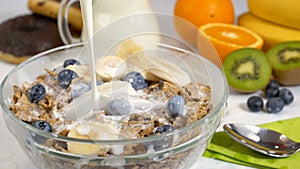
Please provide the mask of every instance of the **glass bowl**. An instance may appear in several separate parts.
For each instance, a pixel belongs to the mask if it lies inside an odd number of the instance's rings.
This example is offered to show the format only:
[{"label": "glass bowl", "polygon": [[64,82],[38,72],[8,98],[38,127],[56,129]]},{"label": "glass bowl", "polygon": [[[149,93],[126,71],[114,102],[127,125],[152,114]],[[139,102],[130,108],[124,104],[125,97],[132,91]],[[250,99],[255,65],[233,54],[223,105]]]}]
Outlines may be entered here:
[{"label": "glass bowl", "polygon": [[[40,169],[84,169],[105,168],[109,169],[130,168],[136,169],[149,168],[190,168],[204,152],[209,142],[220,123],[226,110],[226,104],[228,96],[228,85],[225,77],[222,71],[214,64],[205,58],[199,55],[193,47],[178,36],[174,36],[174,30],[172,34],[165,33],[161,27],[158,32],[148,31],[141,33],[128,33],[120,35],[109,40],[106,39],[112,37],[100,38],[107,34],[107,31],[114,30],[109,27],[115,24],[111,24],[105,29],[100,30],[96,35],[94,39],[94,46],[105,43],[102,47],[96,49],[95,54],[101,58],[115,54],[121,43],[128,39],[134,39],[138,41],[146,36],[154,37],[160,41],[145,43],[143,45],[143,52],[149,55],[158,55],[167,61],[175,64],[188,74],[192,82],[198,82],[209,86],[211,90],[211,98],[209,103],[212,107],[209,113],[200,119],[190,124],[174,130],[173,131],[141,138],[100,140],[90,139],[71,138],[63,135],[42,131],[17,118],[11,110],[10,107],[14,93],[13,86],[16,85],[21,86],[26,82],[33,82],[37,76],[42,75],[46,67],[49,70],[54,70],[67,59],[76,58],[85,63],[90,63],[87,59],[89,42],[63,46],[41,53],[35,56],[19,65],[8,74],[3,81],[0,88],[1,94],[0,102],[2,107],[5,121],[9,130],[16,139],[29,159]],[[68,146],[71,143],[78,145],[93,145],[97,147],[109,147],[110,152],[105,155],[93,154],[84,155],[72,153],[68,151]],[[158,25],[161,25],[160,20],[164,23],[171,20],[174,22],[173,16],[159,14]],[[117,22],[122,22],[128,19],[132,22],[139,16],[132,16]],[[91,105],[81,105],[85,109],[91,110]],[[172,32],[169,28],[166,32]],[[82,104],[77,102],[78,105]]]}]

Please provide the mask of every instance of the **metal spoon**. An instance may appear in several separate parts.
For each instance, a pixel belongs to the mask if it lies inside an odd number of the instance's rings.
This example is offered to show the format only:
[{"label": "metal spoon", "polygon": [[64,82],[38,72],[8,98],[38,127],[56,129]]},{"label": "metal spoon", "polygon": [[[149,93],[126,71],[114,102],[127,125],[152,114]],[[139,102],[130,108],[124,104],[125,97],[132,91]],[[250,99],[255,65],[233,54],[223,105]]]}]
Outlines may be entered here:
[{"label": "metal spoon", "polygon": [[291,155],[299,151],[300,149],[300,143],[294,141],[290,139],[285,135],[272,130],[267,129],[258,127],[258,126],[253,125],[237,124],[225,124],[223,127],[226,133],[232,137],[233,139],[242,144],[254,150],[267,155],[275,157],[286,157]]}]

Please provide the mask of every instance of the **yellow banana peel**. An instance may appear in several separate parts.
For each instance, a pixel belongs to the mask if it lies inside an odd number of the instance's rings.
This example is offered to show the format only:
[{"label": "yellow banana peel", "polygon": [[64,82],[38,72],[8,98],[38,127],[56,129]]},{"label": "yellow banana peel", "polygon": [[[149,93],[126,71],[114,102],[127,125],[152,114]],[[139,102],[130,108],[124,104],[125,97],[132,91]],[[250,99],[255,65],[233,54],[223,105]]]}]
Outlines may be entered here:
[{"label": "yellow banana peel", "polygon": [[300,30],[291,28],[267,21],[255,16],[249,12],[245,12],[247,13],[244,13],[238,17],[238,25],[243,26],[250,29],[255,32],[259,35],[264,39],[264,43],[263,50],[266,51],[271,47],[279,43],[287,41],[291,41],[300,40]]},{"label": "yellow banana peel", "polygon": [[251,13],[256,16],[263,19],[285,26],[293,28],[298,29],[300,30],[300,13],[299,15],[300,9],[300,0],[275,0],[277,1],[271,0],[248,0],[247,3],[248,3],[248,7]]}]

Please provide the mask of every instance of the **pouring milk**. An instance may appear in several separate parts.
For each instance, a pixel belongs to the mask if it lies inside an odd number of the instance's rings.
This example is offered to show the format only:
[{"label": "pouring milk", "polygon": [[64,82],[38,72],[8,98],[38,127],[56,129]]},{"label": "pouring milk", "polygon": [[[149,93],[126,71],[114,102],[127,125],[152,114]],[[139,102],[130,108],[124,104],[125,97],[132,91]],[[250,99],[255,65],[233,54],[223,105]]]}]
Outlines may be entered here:
[{"label": "pouring milk", "polygon": [[[93,109],[98,109],[101,100],[97,92],[96,79],[96,68],[95,61],[96,63],[95,52],[99,58],[100,57],[105,56],[105,51],[112,46],[110,45],[130,36],[137,34],[141,34],[145,33],[148,35],[139,36],[134,39],[142,45],[145,43],[157,43],[161,41],[158,35],[159,31],[158,24],[154,14],[150,14],[151,10],[148,0],[109,0],[111,1],[103,0],[80,0],[83,24],[83,29],[81,39],[76,39],[71,36],[71,34],[64,34],[62,29],[70,29],[67,27],[62,28],[65,24],[58,24],[59,26],[60,34],[65,43],[85,42],[87,47],[91,73],[92,85],[92,96],[90,102],[93,102]],[[66,9],[77,0],[63,0],[62,3],[66,3]],[[60,15],[62,15],[62,7],[60,10]],[[130,20],[125,18],[130,16]],[[111,27],[110,23],[115,24]],[[106,33],[106,28],[107,30],[110,33]],[[150,32],[155,34],[149,35]],[[109,45],[104,44],[106,41]]]}]

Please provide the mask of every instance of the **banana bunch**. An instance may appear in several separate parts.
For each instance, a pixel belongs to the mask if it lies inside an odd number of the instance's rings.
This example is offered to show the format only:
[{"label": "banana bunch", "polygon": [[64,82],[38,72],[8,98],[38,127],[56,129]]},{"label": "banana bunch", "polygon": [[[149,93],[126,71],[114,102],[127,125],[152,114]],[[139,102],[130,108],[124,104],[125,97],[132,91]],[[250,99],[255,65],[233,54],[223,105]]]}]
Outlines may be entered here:
[{"label": "banana bunch", "polygon": [[259,0],[261,1],[253,0],[248,0],[248,7],[252,14],[260,18],[285,26],[296,29],[300,29],[300,17],[299,13],[300,9],[300,1],[298,0],[276,0],[278,1],[270,0]]},{"label": "banana bunch", "polygon": [[299,13],[300,9],[300,0],[284,0],[286,1],[280,0],[275,2],[271,0],[264,0],[260,1],[254,0],[248,0],[249,11],[239,16],[238,21],[238,25],[246,27],[252,30],[261,36],[264,40],[264,45],[263,49],[266,51],[276,44],[287,41],[291,41],[300,40],[300,17]]}]

